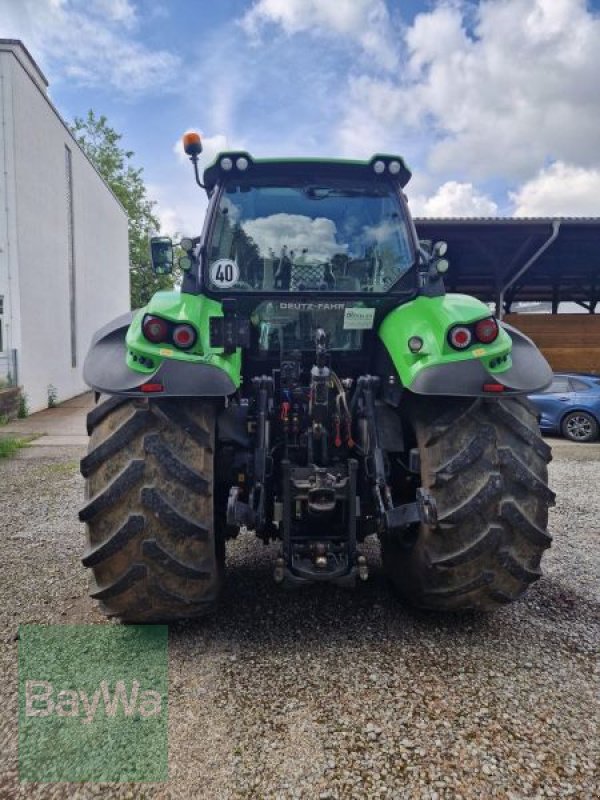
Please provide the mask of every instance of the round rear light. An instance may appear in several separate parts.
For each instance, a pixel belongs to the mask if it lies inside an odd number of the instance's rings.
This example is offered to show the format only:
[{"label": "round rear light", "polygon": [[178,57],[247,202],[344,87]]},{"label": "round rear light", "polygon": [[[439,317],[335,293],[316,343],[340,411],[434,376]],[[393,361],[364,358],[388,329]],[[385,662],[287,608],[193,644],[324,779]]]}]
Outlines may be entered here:
[{"label": "round rear light", "polygon": [[470,346],[472,339],[471,331],[467,327],[461,326],[457,326],[452,328],[449,334],[449,339],[451,346],[458,350],[463,350]]},{"label": "round rear light", "polygon": [[497,321],[492,317],[479,321],[475,326],[475,334],[477,338],[481,343],[488,344],[492,342],[497,338],[499,331]]},{"label": "round rear light", "polygon": [[153,343],[157,343],[164,342],[168,337],[168,332],[169,328],[167,322],[159,317],[149,315],[144,318],[142,325],[142,332],[146,339]]},{"label": "round rear light", "polygon": [[175,326],[172,336],[173,342],[179,349],[188,349],[193,346],[196,340],[196,333],[193,327],[187,324],[184,324]]},{"label": "round rear light", "polygon": [[422,348],[424,343],[422,338],[418,336],[411,336],[408,341],[408,346],[411,352],[415,353],[419,352]]},{"label": "round rear light", "polygon": [[374,162],[373,167],[375,173],[378,174],[382,174],[385,170],[385,162],[379,160]]}]

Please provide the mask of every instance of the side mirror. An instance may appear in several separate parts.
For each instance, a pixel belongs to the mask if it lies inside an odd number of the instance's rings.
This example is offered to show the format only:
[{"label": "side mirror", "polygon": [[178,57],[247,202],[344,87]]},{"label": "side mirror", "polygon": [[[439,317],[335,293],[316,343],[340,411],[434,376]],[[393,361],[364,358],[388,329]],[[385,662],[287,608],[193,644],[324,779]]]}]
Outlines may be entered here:
[{"label": "side mirror", "polygon": [[447,242],[441,241],[437,241],[433,246],[432,250],[432,254],[433,258],[441,258],[446,255],[448,248]]},{"label": "side mirror", "polygon": [[152,237],[150,240],[151,258],[153,271],[157,274],[171,274],[173,270],[173,265],[174,257],[172,240],[168,237]]}]

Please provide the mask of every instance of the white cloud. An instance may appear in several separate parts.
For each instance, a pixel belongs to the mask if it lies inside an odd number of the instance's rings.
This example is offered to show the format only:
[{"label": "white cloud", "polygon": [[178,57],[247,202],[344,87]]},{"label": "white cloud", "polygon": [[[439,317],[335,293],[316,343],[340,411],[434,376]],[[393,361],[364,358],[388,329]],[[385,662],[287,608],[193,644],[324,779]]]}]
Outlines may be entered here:
[{"label": "white cloud", "polygon": [[400,138],[399,134],[405,126],[402,120],[407,120],[410,110],[407,104],[406,91],[395,82],[389,79],[384,80],[364,75],[349,78],[345,103],[346,112],[338,127],[337,136],[341,152],[352,157],[362,156],[367,157],[376,152],[392,151]]},{"label": "white cloud", "polygon": [[112,21],[123,23],[128,27],[133,27],[137,20],[137,15],[135,7],[127,0],[94,0],[89,4],[96,12]]},{"label": "white cloud", "polygon": [[[148,196],[157,202],[155,211],[161,223],[161,231],[168,235],[180,234],[190,236],[200,235],[207,206],[207,198],[205,192],[196,184],[191,163],[183,150],[182,140],[178,139],[172,146],[173,162],[170,179],[160,184],[151,184],[147,186]],[[233,148],[224,134],[218,133],[212,136],[205,136],[199,131],[201,135],[203,150],[199,158],[199,170],[201,178],[203,171],[214,159],[219,152]],[[236,143],[235,149],[244,149],[240,143]]]},{"label": "white cloud", "polygon": [[600,168],[588,169],[557,162],[540,171],[538,175],[521,186],[519,190],[509,195],[515,206],[514,216],[591,216],[600,217]]},{"label": "white cloud", "polygon": [[323,261],[331,258],[334,253],[339,252],[345,248],[336,243],[336,226],[332,220],[325,218],[317,218],[313,219],[302,215],[283,213],[279,213],[262,218],[247,221],[241,224],[246,233],[255,241],[264,256],[271,250],[277,254],[281,252],[282,245],[286,245],[288,252],[293,251],[298,254],[305,250],[307,251],[305,255],[308,260]]},{"label": "white cloud", "polygon": [[50,79],[66,77],[76,84],[87,86],[107,86],[125,94],[137,94],[163,89],[171,83],[179,65],[179,57],[166,50],[150,50],[136,38],[135,31],[138,17],[134,5],[128,0],[94,0],[88,3],[83,0],[23,0],[18,5],[6,0],[0,0],[0,37],[21,38],[44,69],[48,71]]},{"label": "white cloud", "polygon": [[438,188],[435,194],[427,198],[422,195],[418,195],[409,198],[411,212],[414,216],[431,217],[463,217],[468,216],[483,217],[496,216],[498,212],[498,207],[495,201],[488,196],[480,192],[470,183],[461,183],[454,181],[448,181]]},{"label": "white cloud", "polygon": [[600,16],[587,9],[586,0],[483,0],[476,6],[464,3],[439,3],[431,12],[419,14],[404,35],[408,58],[395,80],[365,74],[350,78],[346,103],[347,111],[337,134],[344,152],[387,147],[397,148],[405,139],[419,135],[427,140],[429,166],[437,175],[479,178],[499,175],[517,180],[530,178],[549,158],[588,167],[598,163],[598,132],[600,128],[600,93],[597,86],[600,73]]},{"label": "white cloud", "polygon": [[154,211],[160,222],[161,232],[165,235],[176,236],[174,235],[197,236],[201,232],[207,205],[206,194],[195,184],[191,168],[184,174],[178,175],[178,185],[166,183],[157,184],[151,183],[146,186],[148,197],[156,202]]},{"label": "white cloud", "polygon": [[262,28],[268,24],[274,24],[280,26],[286,35],[305,33],[343,37],[358,44],[364,52],[380,66],[387,69],[393,69],[398,63],[397,53],[392,38],[392,27],[386,4],[383,0],[295,0],[257,0],[240,21],[247,34],[258,41]]}]

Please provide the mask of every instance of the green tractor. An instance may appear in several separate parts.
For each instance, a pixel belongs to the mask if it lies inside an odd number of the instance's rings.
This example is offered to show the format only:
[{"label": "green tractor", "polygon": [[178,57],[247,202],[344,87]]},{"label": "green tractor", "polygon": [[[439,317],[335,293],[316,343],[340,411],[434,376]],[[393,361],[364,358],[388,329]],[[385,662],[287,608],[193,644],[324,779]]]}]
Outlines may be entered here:
[{"label": "green tractor", "polygon": [[[199,178],[200,137],[186,134],[183,144],[210,202],[201,236],[181,240],[181,291],[158,292],[145,307],[114,320],[95,334],[84,368],[86,382],[95,390],[98,403],[88,416],[90,447],[80,466],[86,481],[86,504],[79,515],[88,527],[89,548],[82,562],[93,571],[92,594],[106,614],[135,622],[165,621],[205,614],[214,608],[223,582],[226,540],[253,532],[266,543],[277,542],[272,575],[284,587],[325,581],[347,586],[368,578],[369,566],[360,546],[370,534],[380,538],[384,571],[395,590],[417,607],[443,610],[492,609],[515,600],[539,577],[541,556],[552,540],[547,532],[548,509],[555,499],[546,482],[550,450],[540,437],[535,414],[524,395],[547,386],[552,371],[532,342],[514,328],[496,320],[481,301],[444,290],[445,243],[419,243],[403,191],[411,174],[400,156],[376,155],[368,161],[255,159],[247,152],[222,152]],[[151,240],[153,269],[165,273],[173,269],[174,247],[168,238]]]}]

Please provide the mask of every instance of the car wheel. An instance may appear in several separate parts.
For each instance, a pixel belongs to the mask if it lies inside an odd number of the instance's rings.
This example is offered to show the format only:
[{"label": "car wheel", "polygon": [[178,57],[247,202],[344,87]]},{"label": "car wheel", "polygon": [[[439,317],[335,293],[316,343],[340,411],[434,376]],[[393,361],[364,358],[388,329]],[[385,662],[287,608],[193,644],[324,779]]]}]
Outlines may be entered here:
[{"label": "car wheel", "polygon": [[599,428],[598,423],[592,415],[586,412],[581,411],[577,411],[568,414],[564,419],[561,426],[563,434],[566,438],[576,442],[589,442],[595,440],[598,436]]}]

